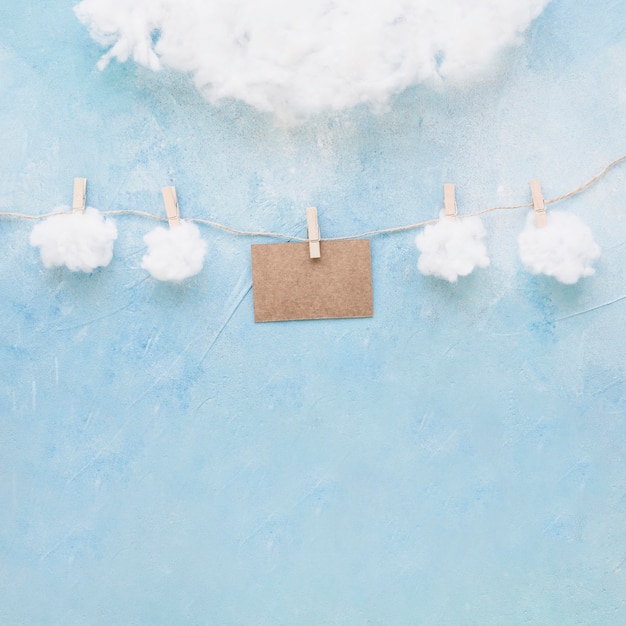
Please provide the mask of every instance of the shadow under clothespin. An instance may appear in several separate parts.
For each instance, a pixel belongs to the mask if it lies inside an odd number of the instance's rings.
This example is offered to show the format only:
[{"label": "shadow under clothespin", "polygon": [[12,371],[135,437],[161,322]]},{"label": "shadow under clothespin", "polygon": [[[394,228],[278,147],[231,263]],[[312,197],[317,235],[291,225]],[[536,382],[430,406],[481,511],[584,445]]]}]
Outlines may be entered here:
[{"label": "shadow under clothespin", "polygon": [[174,228],[180,226],[180,212],[177,198],[176,189],[174,186],[162,187],[162,194],[169,226],[170,228]]},{"label": "shadow under clothespin", "polygon": [[533,207],[535,214],[535,226],[538,228],[542,228],[547,226],[547,218],[544,199],[541,188],[541,183],[537,178],[530,181],[532,197]]}]

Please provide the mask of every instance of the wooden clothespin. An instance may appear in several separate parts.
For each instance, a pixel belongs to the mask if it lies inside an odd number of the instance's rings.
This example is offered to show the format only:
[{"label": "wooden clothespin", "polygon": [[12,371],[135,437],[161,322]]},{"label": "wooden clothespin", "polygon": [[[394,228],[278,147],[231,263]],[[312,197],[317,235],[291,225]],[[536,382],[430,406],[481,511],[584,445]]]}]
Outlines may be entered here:
[{"label": "wooden clothespin", "polygon": [[535,213],[535,225],[538,229],[547,226],[547,219],[545,205],[540,182],[538,179],[532,179],[530,183],[534,211]]},{"label": "wooden clothespin", "polygon": [[74,178],[73,198],[72,209],[74,213],[81,213],[85,211],[86,201],[86,178]]},{"label": "wooden clothespin", "polygon": [[176,190],[174,186],[162,187],[162,193],[169,226],[171,228],[180,226],[180,213],[177,198]]},{"label": "wooden clothespin", "polygon": [[309,245],[310,257],[312,259],[321,257],[320,242],[320,231],[317,216],[317,209],[314,207],[309,207],[306,209],[307,225],[307,233]]},{"label": "wooden clothespin", "polygon": [[457,210],[456,202],[455,197],[455,184],[444,184],[444,211],[445,217],[452,220],[456,220]]}]

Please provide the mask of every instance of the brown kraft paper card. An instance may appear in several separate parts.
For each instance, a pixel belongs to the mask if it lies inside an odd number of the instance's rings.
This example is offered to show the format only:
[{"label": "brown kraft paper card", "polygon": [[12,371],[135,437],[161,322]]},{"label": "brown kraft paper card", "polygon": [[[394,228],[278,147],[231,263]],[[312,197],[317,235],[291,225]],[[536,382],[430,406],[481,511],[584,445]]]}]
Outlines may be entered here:
[{"label": "brown kraft paper card", "polygon": [[369,240],[321,241],[321,258],[315,259],[310,258],[308,243],[255,244],[251,246],[254,307],[255,322],[335,318],[373,317],[373,305],[370,244]]}]

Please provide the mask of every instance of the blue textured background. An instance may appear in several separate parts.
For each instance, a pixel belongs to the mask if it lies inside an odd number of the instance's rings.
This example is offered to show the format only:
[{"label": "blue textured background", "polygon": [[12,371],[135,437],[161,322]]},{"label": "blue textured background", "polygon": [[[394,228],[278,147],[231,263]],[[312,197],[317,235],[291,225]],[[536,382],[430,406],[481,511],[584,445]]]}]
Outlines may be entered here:
[{"label": "blue textured background", "polygon": [[[626,624],[626,312],[626,166],[620,166],[587,192],[559,206],[587,220],[604,251],[595,276],[570,287],[522,271],[515,244],[525,219],[524,210],[485,216],[492,266],[452,286],[418,274],[413,232],[372,238],[375,315],[373,319],[253,324],[249,240],[203,227],[210,249],[203,273],[180,286],[156,283],[138,266],[145,249],[141,238],[155,223],[138,217],[121,217],[113,263],[92,275],[45,270],[27,240],[33,222],[0,218],[0,624],[378,624],[489,625]],[[236,227],[304,233],[304,207],[316,204],[323,236],[337,236],[432,218],[441,207],[443,182],[456,182],[459,213],[497,204],[529,201],[528,179],[540,176],[547,198],[576,187],[626,150],[626,1],[554,0],[528,31],[523,46],[504,54],[500,68],[480,85],[438,93],[411,88],[379,116],[363,108],[331,119],[321,116],[296,129],[279,129],[269,117],[232,102],[217,109],[202,101],[185,77],[113,63],[104,73],[94,68],[101,51],[74,17],[71,1],[0,0],[0,209],[37,214],[70,202],[74,176],[88,178],[88,204],[103,209],[134,208],[162,214],[160,187],[175,183],[183,215],[210,218]]]}]

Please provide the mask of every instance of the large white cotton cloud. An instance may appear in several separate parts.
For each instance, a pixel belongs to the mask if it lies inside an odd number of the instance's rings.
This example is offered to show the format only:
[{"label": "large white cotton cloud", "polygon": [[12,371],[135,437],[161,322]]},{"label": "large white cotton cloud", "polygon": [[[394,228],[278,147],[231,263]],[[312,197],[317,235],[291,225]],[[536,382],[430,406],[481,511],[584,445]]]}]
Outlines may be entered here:
[{"label": "large white cotton cloud", "polygon": [[149,272],[156,279],[162,281],[173,281],[177,282],[198,274],[202,269],[207,248],[205,241],[201,237],[198,227],[193,223],[181,221],[179,226],[167,229],[160,227],[155,228],[144,236],[144,241],[148,247],[148,253],[142,258],[141,267]]},{"label": "large white cotton cloud", "polygon": [[426,226],[423,231],[416,236],[415,244],[421,253],[418,262],[418,268],[422,274],[435,276],[455,283],[459,276],[467,276],[478,267],[483,268],[488,266],[490,262],[484,241],[486,233],[481,220],[477,217],[470,217],[453,220],[446,218],[442,216],[436,224]]},{"label": "large white cotton cloud", "polygon": [[600,257],[601,249],[594,240],[591,232],[585,223],[576,216],[563,211],[549,211],[547,218],[547,226],[540,228],[535,227],[535,218],[532,212],[528,214],[525,227],[518,238],[520,257],[526,268],[533,274],[544,274],[555,278],[564,284],[574,284],[582,277],[594,275],[593,262]]},{"label": "large white cotton cloud", "polygon": [[541,12],[550,0],[84,0],[75,7],[76,16],[89,27],[92,37],[108,48],[99,65],[102,69],[113,57],[123,62],[130,58],[154,70],[166,66],[192,74],[198,89],[211,101],[231,97],[287,118],[326,110],[341,110],[362,103],[384,104],[391,96],[416,83],[474,75],[486,66],[502,48],[519,43],[520,35]]},{"label": "large white cotton cloud", "polygon": [[[92,272],[95,268],[107,266],[112,260],[114,242],[117,237],[117,228],[112,220],[104,218],[98,210],[88,207],[85,212],[69,213],[51,217],[37,224],[33,229],[30,236],[30,244],[35,247],[39,247],[42,261],[46,268],[65,266],[72,271]],[[69,210],[66,206],[58,210]]]}]

